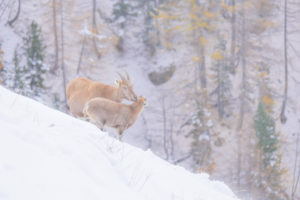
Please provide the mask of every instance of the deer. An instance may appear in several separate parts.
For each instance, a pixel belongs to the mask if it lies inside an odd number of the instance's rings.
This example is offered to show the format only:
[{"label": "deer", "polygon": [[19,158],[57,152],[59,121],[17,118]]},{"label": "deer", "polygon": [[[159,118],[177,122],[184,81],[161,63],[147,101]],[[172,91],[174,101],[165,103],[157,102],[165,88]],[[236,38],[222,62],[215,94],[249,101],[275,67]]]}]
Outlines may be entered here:
[{"label": "deer", "polygon": [[122,74],[118,73],[121,79],[122,80],[116,80],[115,83],[117,87],[106,84],[101,82],[97,82],[84,77],[77,78],[70,81],[67,86],[66,90],[66,94],[69,107],[71,112],[74,117],[79,118],[83,118],[83,109],[86,103],[91,99],[97,97],[102,97],[116,102],[120,102],[124,99],[134,102],[137,101],[137,96],[133,89],[133,84],[127,72],[126,73],[126,79]]},{"label": "deer", "polygon": [[99,97],[94,98],[88,101],[83,109],[84,117],[94,124],[103,131],[104,126],[114,128],[118,130],[119,139],[121,142],[123,132],[133,125],[143,110],[143,109],[146,104],[146,98],[142,96],[139,96],[137,101],[130,104],[125,104],[112,101],[111,100]]}]

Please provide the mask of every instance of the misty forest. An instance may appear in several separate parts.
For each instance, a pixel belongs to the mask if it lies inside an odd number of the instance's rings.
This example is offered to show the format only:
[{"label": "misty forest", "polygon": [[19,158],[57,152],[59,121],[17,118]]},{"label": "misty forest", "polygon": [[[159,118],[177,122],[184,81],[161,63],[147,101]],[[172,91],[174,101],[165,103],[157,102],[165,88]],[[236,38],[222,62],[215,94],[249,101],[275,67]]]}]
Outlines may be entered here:
[{"label": "misty forest", "polygon": [[[145,150],[149,149],[155,154],[170,163],[181,166],[194,173],[207,172],[213,179],[225,182],[241,200],[300,200],[300,23],[300,0],[90,0],[0,0],[0,85],[21,95],[29,97],[51,107],[71,115],[66,92],[67,84],[75,78],[82,77],[116,86],[115,80],[130,78],[135,94],[146,98],[147,102],[143,111],[134,125],[124,132],[122,141]],[[112,129],[108,129],[110,137],[117,137],[117,133]],[[125,100],[126,105],[132,102]]]}]

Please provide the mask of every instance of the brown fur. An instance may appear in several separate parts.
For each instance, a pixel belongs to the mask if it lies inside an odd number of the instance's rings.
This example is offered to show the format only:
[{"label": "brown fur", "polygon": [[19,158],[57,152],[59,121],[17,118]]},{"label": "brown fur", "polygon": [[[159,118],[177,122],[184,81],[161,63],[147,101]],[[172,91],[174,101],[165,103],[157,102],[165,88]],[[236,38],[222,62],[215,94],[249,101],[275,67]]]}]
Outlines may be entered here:
[{"label": "brown fur", "polygon": [[129,105],[112,101],[104,98],[94,98],[87,102],[83,111],[85,117],[87,118],[98,127],[101,129],[105,126],[116,128],[118,131],[120,139],[123,132],[134,124],[138,117],[142,111],[146,102],[146,98],[139,96],[138,101]]},{"label": "brown fur", "polygon": [[68,102],[72,115],[76,117],[83,117],[82,111],[87,101],[93,98],[98,97],[102,97],[116,102],[120,102],[124,99],[131,101],[136,101],[137,99],[136,95],[133,90],[133,86],[128,76],[127,80],[122,76],[120,74],[122,81],[117,81],[118,87],[116,87],[99,82],[93,81],[83,77],[74,79],[70,81],[66,89],[66,93]]}]

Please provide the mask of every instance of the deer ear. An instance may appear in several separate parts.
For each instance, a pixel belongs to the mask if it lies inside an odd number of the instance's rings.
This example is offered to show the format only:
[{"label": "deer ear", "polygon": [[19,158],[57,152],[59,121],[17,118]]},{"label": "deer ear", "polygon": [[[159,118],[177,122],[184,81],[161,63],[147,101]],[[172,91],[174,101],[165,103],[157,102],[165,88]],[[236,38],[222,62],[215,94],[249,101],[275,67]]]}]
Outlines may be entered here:
[{"label": "deer ear", "polygon": [[116,86],[119,86],[120,82],[119,80],[115,80],[115,82],[114,82]]}]

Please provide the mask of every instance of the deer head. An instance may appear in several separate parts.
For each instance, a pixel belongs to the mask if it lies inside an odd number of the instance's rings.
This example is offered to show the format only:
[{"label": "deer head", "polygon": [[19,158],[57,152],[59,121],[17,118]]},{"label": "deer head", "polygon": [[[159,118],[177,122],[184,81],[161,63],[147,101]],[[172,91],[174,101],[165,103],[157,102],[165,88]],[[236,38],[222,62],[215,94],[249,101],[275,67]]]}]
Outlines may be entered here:
[{"label": "deer head", "polygon": [[127,99],[127,100],[136,102],[137,100],[137,96],[133,90],[133,84],[130,78],[128,73],[126,71],[126,78],[122,75],[119,73],[118,73],[121,79],[122,80],[116,80],[116,82],[115,83],[117,84],[119,91],[120,89],[120,94],[121,94],[123,98]]},{"label": "deer head", "polygon": [[138,99],[138,103],[145,106],[146,104],[146,98],[142,96],[139,96]]}]

